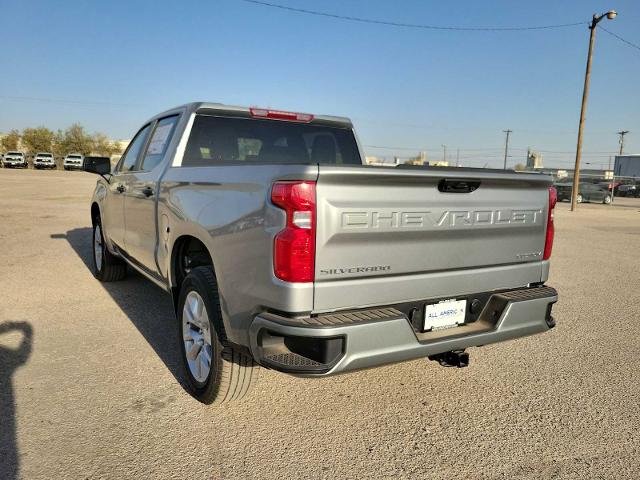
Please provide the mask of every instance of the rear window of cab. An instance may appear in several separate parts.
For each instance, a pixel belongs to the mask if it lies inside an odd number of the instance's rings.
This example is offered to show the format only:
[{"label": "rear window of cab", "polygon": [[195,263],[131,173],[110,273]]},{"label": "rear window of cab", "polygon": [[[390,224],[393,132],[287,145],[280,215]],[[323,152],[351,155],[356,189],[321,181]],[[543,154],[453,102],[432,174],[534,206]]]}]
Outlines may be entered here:
[{"label": "rear window of cab", "polygon": [[263,163],[361,165],[361,159],[352,129],[321,125],[275,120],[228,117],[205,115],[197,115],[194,121],[181,166],[185,167],[202,166],[210,166],[232,163]]}]

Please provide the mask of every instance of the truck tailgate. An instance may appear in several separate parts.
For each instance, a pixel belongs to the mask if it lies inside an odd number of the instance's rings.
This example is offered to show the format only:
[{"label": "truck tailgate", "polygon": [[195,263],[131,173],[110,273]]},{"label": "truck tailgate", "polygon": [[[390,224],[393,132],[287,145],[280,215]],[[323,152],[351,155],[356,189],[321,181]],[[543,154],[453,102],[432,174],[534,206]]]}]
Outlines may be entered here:
[{"label": "truck tailgate", "polygon": [[[331,295],[323,295],[322,285],[342,283],[342,295],[346,298],[357,292],[359,302],[374,305],[384,298],[384,289],[397,284],[396,279],[401,276],[424,284],[422,299],[438,294],[429,287],[437,277],[448,277],[450,284],[455,284],[456,272],[467,278],[471,271],[476,272],[477,292],[500,287],[501,281],[492,282],[477,276],[477,272],[488,271],[487,278],[500,273],[493,267],[505,267],[505,271],[518,272],[517,280],[527,283],[540,281],[541,263],[545,242],[550,176],[467,169],[427,169],[320,166],[317,188],[316,285],[314,307],[317,311],[342,307]],[[358,286],[358,278],[369,284],[370,296],[357,288],[350,293],[349,288]],[[395,298],[409,300],[416,296],[415,292],[404,295],[395,292]],[[447,294],[465,293],[453,291]]]}]

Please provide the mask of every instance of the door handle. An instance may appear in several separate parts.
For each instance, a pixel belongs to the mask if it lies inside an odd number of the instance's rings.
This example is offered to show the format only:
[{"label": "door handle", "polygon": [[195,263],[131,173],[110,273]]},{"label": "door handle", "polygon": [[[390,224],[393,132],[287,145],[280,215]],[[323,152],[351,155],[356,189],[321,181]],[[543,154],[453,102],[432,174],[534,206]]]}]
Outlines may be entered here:
[{"label": "door handle", "polygon": [[125,190],[125,186],[123,184],[119,184],[116,188],[116,189],[119,193],[123,193]]},{"label": "door handle", "polygon": [[145,186],[147,187],[143,188],[142,193],[147,197],[149,197],[153,195],[153,189],[149,186]]}]

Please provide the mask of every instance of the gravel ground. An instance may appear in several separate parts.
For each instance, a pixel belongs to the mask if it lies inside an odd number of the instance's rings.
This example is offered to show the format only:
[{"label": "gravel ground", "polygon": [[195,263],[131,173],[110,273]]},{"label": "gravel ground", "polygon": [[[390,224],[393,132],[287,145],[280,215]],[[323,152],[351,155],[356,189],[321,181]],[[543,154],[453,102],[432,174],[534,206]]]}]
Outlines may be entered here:
[{"label": "gravel ground", "polygon": [[553,478],[640,478],[640,417],[639,408],[640,199],[618,199],[613,207],[584,204],[572,215],[566,202],[557,206],[557,229],[550,283],[560,291],[560,301],[553,310],[559,326],[546,334],[471,350],[471,366],[465,369],[446,369],[424,359],[320,380],[295,378],[264,370],[251,396],[240,404],[215,408],[201,405],[184,392],[169,296],[134,273],[124,282],[102,286],[88,270],[91,254],[88,203],[96,178],[81,172],[0,170],[0,182],[0,478],[108,478]]}]

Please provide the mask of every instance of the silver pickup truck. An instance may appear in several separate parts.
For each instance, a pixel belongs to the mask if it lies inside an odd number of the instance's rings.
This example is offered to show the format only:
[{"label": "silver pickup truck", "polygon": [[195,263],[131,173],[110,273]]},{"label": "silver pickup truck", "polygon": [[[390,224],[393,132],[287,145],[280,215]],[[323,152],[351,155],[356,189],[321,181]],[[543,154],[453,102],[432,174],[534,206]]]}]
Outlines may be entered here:
[{"label": "silver pickup truck", "polygon": [[243,397],[256,375],[257,365],[299,376],[323,376],[426,356],[446,366],[466,366],[469,360],[465,349],[547,331],[555,325],[551,310],[558,297],[554,289],[545,285],[553,241],[555,193],[549,176],[482,169],[366,166],[351,122],[345,118],[194,102],[156,115],[142,126],[113,170],[107,158],[86,157],[83,169],[100,175],[91,204],[95,277],[104,282],[123,279],[128,265],[167,291],[174,300],[178,333],[190,392],[204,403],[219,403]]}]

